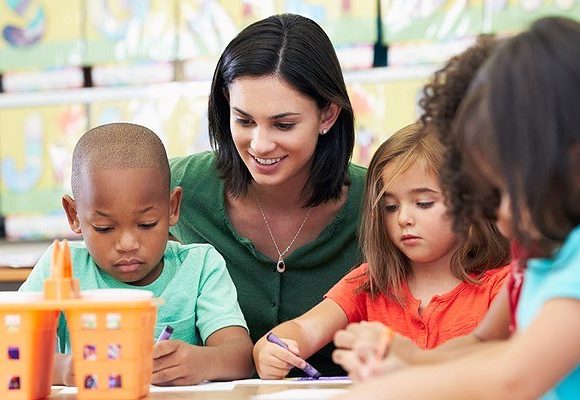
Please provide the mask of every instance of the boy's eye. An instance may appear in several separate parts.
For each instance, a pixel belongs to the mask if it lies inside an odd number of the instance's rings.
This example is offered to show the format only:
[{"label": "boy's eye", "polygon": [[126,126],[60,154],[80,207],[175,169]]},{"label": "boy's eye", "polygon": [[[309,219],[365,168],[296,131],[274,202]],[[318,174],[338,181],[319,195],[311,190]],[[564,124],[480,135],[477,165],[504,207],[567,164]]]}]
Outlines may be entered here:
[{"label": "boy's eye", "polygon": [[154,227],[158,224],[157,220],[156,222],[148,223],[143,223],[138,225],[139,227],[140,228],[149,229]]},{"label": "boy's eye", "polygon": [[276,127],[281,130],[285,130],[285,131],[293,129],[295,125],[295,123],[286,123],[280,122],[275,124]]},{"label": "boy's eye", "polygon": [[398,208],[398,205],[387,205],[386,204],[385,209],[387,213],[391,213],[395,212]]},{"label": "boy's eye", "polygon": [[416,203],[418,207],[422,208],[427,209],[432,207],[434,203],[434,201],[421,201],[423,202],[418,202]]},{"label": "boy's eye", "polygon": [[93,226],[93,227],[96,232],[103,233],[112,231],[113,227],[105,226]]}]

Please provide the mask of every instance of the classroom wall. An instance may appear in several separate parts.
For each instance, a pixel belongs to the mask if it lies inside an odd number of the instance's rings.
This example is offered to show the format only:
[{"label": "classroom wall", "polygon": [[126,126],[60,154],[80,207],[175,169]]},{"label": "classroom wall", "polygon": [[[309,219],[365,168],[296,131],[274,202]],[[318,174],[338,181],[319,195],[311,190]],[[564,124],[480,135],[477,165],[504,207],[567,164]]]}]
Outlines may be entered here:
[{"label": "classroom wall", "polygon": [[[366,166],[378,145],[398,129],[416,120],[421,87],[428,77],[446,58],[471,44],[477,34],[484,32],[514,33],[539,16],[553,13],[576,17],[580,16],[580,1],[567,0],[522,1],[472,0],[465,1],[373,0],[135,0],[130,2],[117,0],[0,0],[0,72],[3,92],[0,96],[0,215],[4,217],[4,230],[9,240],[45,239],[70,235],[60,204],[61,194],[69,191],[71,152],[80,135],[89,128],[99,124],[121,120],[144,124],[160,135],[170,156],[178,156],[208,149],[206,111],[209,80],[217,58],[229,40],[249,23],[278,12],[294,12],[309,16],[321,24],[335,45],[343,67],[357,122],[357,135],[353,161]],[[374,50],[389,45],[390,68],[372,68]]]}]

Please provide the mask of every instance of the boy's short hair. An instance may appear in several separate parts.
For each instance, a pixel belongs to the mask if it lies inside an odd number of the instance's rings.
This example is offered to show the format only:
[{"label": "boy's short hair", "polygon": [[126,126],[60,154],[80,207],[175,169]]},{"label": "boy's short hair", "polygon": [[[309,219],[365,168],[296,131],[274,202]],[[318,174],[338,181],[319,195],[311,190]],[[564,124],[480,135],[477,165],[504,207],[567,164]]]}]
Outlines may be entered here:
[{"label": "boy's short hair", "polygon": [[160,171],[167,194],[170,190],[170,173],[168,160],[164,145],[158,136],[151,130],[143,126],[130,123],[110,123],[93,128],[86,132],[78,141],[73,152],[71,181],[73,197],[77,198],[80,192],[83,177],[91,170],[95,168],[104,169],[135,168],[156,168]]}]

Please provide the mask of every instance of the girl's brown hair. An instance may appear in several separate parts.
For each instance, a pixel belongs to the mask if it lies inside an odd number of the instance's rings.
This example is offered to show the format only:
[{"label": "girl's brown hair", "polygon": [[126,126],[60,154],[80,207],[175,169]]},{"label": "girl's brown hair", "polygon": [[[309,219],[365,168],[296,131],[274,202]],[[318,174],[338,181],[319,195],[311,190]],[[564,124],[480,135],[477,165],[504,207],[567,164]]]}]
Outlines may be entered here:
[{"label": "girl's brown hair", "polygon": [[[381,145],[374,155],[368,169],[366,185],[366,193],[359,238],[364,257],[368,265],[368,277],[360,289],[376,296],[381,294],[403,303],[402,287],[412,274],[409,260],[395,245],[389,237],[386,227],[386,212],[382,199],[391,181],[405,171],[419,160],[424,160],[429,173],[437,177],[444,158],[444,147],[433,132],[433,128],[417,122],[398,131]],[[467,229],[467,234],[458,236],[458,247],[451,259],[451,272],[459,279],[477,284],[477,276],[486,271],[506,265],[509,259],[509,246],[507,240],[501,236],[492,222],[483,220],[472,223]],[[386,179],[384,173],[386,166],[393,168],[394,173]]]}]

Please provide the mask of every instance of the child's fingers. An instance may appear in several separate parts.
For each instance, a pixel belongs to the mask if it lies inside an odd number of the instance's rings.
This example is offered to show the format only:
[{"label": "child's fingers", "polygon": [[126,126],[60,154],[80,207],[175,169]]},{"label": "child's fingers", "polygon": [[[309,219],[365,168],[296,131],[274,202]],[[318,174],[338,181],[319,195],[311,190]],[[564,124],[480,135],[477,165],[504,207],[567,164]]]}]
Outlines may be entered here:
[{"label": "child's fingers", "polygon": [[332,358],[334,362],[342,366],[349,374],[354,373],[359,370],[364,366],[364,362],[361,360],[356,352],[348,350],[335,350],[332,355]]},{"label": "child's fingers", "polygon": [[355,341],[356,337],[351,331],[345,330],[340,330],[335,333],[334,338],[334,343],[336,347],[346,349],[351,349]]},{"label": "child's fingers", "polygon": [[153,359],[157,359],[170,354],[176,351],[180,345],[179,341],[175,340],[162,340],[155,344],[153,351]]},{"label": "child's fingers", "polygon": [[294,367],[303,368],[306,366],[306,361],[301,358],[292,352],[279,347],[271,353],[277,358],[287,363],[290,367],[290,368]]},{"label": "child's fingers", "polygon": [[295,341],[291,339],[284,338],[280,338],[281,341],[285,343],[288,347],[288,350],[295,354],[299,354],[299,350],[298,343]]},{"label": "child's fingers", "polygon": [[181,373],[181,370],[179,366],[174,366],[166,368],[155,371],[153,371],[151,383],[157,385],[171,385],[171,382],[183,377]]},{"label": "child's fingers", "polygon": [[282,360],[276,356],[272,354],[263,354],[259,361],[256,365],[260,378],[265,379],[280,379],[285,377],[293,366]]},{"label": "child's fingers", "polygon": [[358,342],[353,349],[353,351],[362,362],[367,362],[370,360],[374,360],[381,357],[382,352],[377,349],[376,343]]},{"label": "child's fingers", "polygon": [[260,370],[259,373],[260,378],[269,380],[276,379],[281,379],[285,378],[288,374],[291,368],[287,367],[288,366],[279,367],[275,365],[269,365]]}]

